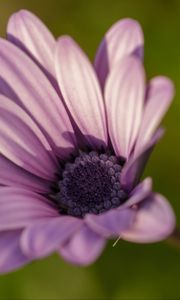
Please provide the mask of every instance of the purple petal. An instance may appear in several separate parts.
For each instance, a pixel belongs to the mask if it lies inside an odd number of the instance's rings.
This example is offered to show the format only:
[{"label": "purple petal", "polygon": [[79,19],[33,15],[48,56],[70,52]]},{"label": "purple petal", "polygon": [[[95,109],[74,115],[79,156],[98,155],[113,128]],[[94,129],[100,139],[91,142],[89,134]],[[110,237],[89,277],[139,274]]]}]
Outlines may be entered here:
[{"label": "purple petal", "polygon": [[67,243],[62,246],[61,246],[59,251],[61,256],[69,262],[74,264],[81,265],[88,265],[94,262],[100,255],[105,245],[105,240],[99,235],[91,230],[91,229],[84,225]]},{"label": "purple petal", "polygon": [[126,240],[135,242],[142,243],[156,242],[164,239],[169,236],[172,232],[175,226],[175,217],[172,209],[170,205],[167,201],[162,195],[158,194],[153,194],[141,203],[137,211],[136,219],[132,228],[124,232],[121,237]]},{"label": "purple petal", "polygon": [[144,42],[142,30],[138,22],[134,20],[130,19],[123,19],[114,24],[107,32],[98,49],[95,60],[95,67],[103,89],[106,78],[108,74],[111,70],[119,61],[121,59],[128,55],[133,53],[142,58],[143,56],[143,48]]},{"label": "purple petal", "polygon": [[20,187],[28,189],[41,193],[50,193],[50,182],[47,181],[30,173],[19,167],[6,158],[4,156],[0,155],[0,171],[1,169],[0,176],[0,184],[9,186]]},{"label": "purple petal", "polygon": [[54,74],[54,67],[53,56],[56,43],[55,39],[51,33],[48,29],[42,22],[40,19],[30,12],[26,10],[20,10],[19,12],[15,13],[10,17],[7,28],[7,32],[8,40],[10,41],[35,58],[49,73]]},{"label": "purple petal", "polygon": [[0,190],[0,231],[5,230],[15,229],[22,228],[32,223],[37,220],[44,218],[53,218],[59,215],[54,205],[50,202],[44,197],[38,194],[23,189],[10,187],[1,187]]},{"label": "purple petal", "polygon": [[138,184],[130,194],[129,199],[120,207],[130,207],[137,204],[138,203],[145,199],[151,193],[152,189],[152,180],[151,178],[147,178],[142,181],[142,182]]},{"label": "purple petal", "polygon": [[134,218],[135,212],[131,209],[127,208],[123,209],[118,208],[120,209],[114,209],[102,214],[98,215],[89,214],[87,215],[85,220],[87,225],[93,230],[99,234],[107,238],[118,237],[121,233],[121,232],[127,229],[132,225]]},{"label": "purple petal", "polygon": [[82,225],[82,220],[73,217],[65,216],[59,216],[59,217],[43,221],[40,221],[33,224],[26,229],[24,231],[22,235],[21,242],[21,246],[23,251],[28,257],[32,258],[36,258],[45,256],[49,255],[53,251],[59,249],[60,245],[70,238]]},{"label": "purple petal", "polygon": [[27,257],[25,257],[21,250],[19,246],[19,241],[21,233],[21,230],[18,230],[14,231],[8,231],[0,232],[0,247],[1,251],[0,260],[0,273],[6,273],[17,269],[18,268],[22,267],[22,266],[30,261]]},{"label": "purple petal", "polygon": [[49,144],[44,136],[38,127],[26,113],[17,105],[10,100],[0,94],[0,137],[1,141],[0,146],[0,152],[6,157],[13,162],[19,166],[32,173],[43,178],[48,179],[54,179],[55,175],[54,174],[58,166],[55,157],[52,156],[52,150]]},{"label": "purple petal", "polygon": [[[82,51],[76,43],[68,36],[63,36],[58,41],[56,55],[56,70],[59,86],[68,108],[71,114],[83,135],[85,135],[90,145],[95,146],[102,144],[107,144],[107,135],[106,128],[105,111],[101,92],[99,84],[94,70],[86,55]],[[94,137],[100,141],[95,141]]]},{"label": "purple petal", "polygon": [[157,127],[161,121],[164,115],[168,109],[171,103],[172,99],[174,95],[174,88],[173,84],[169,79],[165,77],[160,76],[152,79],[149,84],[148,89],[147,102],[146,102],[141,125],[140,132],[139,131],[137,142],[136,141],[135,153],[139,152],[150,139],[152,136]]},{"label": "purple petal", "polygon": [[164,132],[164,130],[160,128],[157,131],[152,138],[150,142],[146,145],[142,151],[135,156],[130,157],[130,158],[125,165],[122,171],[121,178],[121,182],[125,189],[129,191],[130,191],[136,186],[139,181],[149,157],[154,147],[159,140],[162,136]]},{"label": "purple petal", "polygon": [[61,100],[46,77],[30,58],[15,46],[9,42],[8,42],[0,38],[0,64],[1,68],[0,91],[1,93],[6,95],[8,98],[12,99],[20,104],[36,122],[48,139],[57,155],[62,156],[67,156],[70,151],[74,148],[75,143],[74,132],[68,116]]},{"label": "purple petal", "polygon": [[121,62],[121,63],[114,67],[108,78],[106,83],[105,92],[107,115],[109,130],[110,137],[116,154],[128,158],[132,150],[141,122],[144,102],[145,90],[145,76],[143,67],[141,61],[133,57],[125,57]]}]

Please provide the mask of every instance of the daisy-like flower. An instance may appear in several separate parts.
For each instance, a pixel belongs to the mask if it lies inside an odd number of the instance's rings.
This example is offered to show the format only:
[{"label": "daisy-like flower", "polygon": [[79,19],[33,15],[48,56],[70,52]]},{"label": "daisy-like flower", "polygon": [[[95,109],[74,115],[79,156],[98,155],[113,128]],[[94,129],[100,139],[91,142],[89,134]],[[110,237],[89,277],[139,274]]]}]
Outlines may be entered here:
[{"label": "daisy-like flower", "polygon": [[168,202],[162,195],[152,192],[151,178],[147,178],[140,182],[140,178],[148,158],[154,146],[162,135],[162,130],[157,128],[172,99],[173,93],[173,85],[169,79],[161,76],[154,78],[146,84],[142,60],[143,54],[143,36],[140,26],[136,21],[129,19],[122,20],[113,25],[107,33],[99,46],[93,66],[85,54],[70,36],[62,36],[56,41],[44,24],[30,12],[22,10],[10,16],[7,29],[7,40],[0,38],[0,248],[0,273],[8,272],[36,259],[44,257],[55,251],[68,261],[80,265],[87,265],[95,261],[105,246],[107,239],[120,238],[129,241],[142,243],[155,242],[165,238],[174,230],[175,220],[174,214]]}]

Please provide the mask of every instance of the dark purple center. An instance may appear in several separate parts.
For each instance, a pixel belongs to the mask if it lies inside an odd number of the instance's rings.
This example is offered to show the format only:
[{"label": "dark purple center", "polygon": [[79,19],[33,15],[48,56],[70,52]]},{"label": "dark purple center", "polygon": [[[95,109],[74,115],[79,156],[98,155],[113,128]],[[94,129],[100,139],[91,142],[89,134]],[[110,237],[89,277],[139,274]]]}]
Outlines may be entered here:
[{"label": "dark purple center", "polygon": [[87,154],[83,152],[77,157],[73,163],[66,163],[62,176],[62,180],[59,181],[59,192],[57,195],[57,200],[60,212],[62,214],[70,215],[78,217],[83,217],[87,213],[99,214],[108,210],[119,206],[127,199],[127,195],[120,185],[120,177],[123,164],[121,160],[114,156],[106,154],[99,154],[94,151]]}]

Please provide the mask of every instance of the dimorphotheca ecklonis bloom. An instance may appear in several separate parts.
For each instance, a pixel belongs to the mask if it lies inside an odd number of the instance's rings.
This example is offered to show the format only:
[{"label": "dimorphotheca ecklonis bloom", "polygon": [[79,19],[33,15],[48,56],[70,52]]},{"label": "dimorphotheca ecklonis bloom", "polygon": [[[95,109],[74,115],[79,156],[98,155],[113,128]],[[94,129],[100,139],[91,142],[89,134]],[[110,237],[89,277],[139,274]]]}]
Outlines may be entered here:
[{"label": "dimorphotheca ecklonis bloom", "polygon": [[140,26],[136,21],[129,19],[122,20],[113,25],[106,34],[98,49],[93,66],[87,57],[71,37],[63,36],[56,40],[41,21],[29,12],[21,11],[10,17],[7,29],[7,40],[0,38],[0,185],[0,272],[7,272],[35,259],[46,256],[55,251],[70,262],[81,265],[90,264],[100,255],[107,239],[120,237],[125,240],[142,243],[158,241],[167,237],[174,228],[175,218],[170,206],[163,196],[152,192],[150,177],[140,182],[140,178],[146,162],[154,146],[162,134],[162,130],[157,128],[173,97],[173,85],[169,79],[161,76],[154,78],[146,85],[142,60],[143,54],[143,36]]}]

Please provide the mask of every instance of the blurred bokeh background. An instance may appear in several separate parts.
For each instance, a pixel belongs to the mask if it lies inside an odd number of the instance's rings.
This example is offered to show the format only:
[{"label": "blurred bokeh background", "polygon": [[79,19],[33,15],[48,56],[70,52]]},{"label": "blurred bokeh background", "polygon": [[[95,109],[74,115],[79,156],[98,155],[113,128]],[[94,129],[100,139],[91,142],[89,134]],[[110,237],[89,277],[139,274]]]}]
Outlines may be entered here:
[{"label": "blurred bokeh background", "polygon": [[[163,123],[167,130],[164,138],[156,148],[146,170],[145,174],[154,177],[154,189],[164,194],[170,201],[176,213],[177,221],[180,226],[180,132],[180,7],[180,0],[174,0],[50,0],[0,0],[0,36],[5,36],[7,19],[12,13],[23,8],[29,9],[39,16],[48,26],[56,37],[65,33],[71,35],[76,39],[89,55],[93,59],[96,48],[106,30],[116,21],[121,18],[130,17],[137,19],[142,25],[145,36],[145,64],[148,78],[158,74],[163,74],[172,78],[176,87],[176,98]],[[84,268],[75,267],[65,262],[56,255],[33,263],[16,272],[0,277],[0,299],[137,299],[180,299],[180,249],[168,241],[151,245],[138,245],[121,241],[113,249],[111,240],[101,257],[94,265]]]}]

